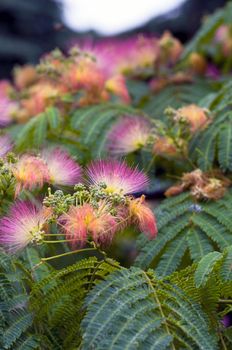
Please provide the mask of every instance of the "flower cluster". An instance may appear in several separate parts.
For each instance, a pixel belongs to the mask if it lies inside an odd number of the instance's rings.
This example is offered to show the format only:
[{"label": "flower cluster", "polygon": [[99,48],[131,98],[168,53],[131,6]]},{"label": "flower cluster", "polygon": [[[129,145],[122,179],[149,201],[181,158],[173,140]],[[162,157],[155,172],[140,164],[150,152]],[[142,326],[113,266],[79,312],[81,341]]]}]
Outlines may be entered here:
[{"label": "flower cluster", "polygon": [[51,149],[42,150],[41,154],[36,156],[29,154],[23,154],[18,160],[15,164],[11,164],[10,167],[15,178],[17,183],[16,190],[16,196],[20,193],[22,189],[26,189],[31,190],[35,188],[42,188],[45,183],[61,186],[71,186],[76,184],[80,180],[81,176],[81,169],[79,165],[71,158],[68,152],[60,148],[55,148]]},{"label": "flower cluster", "polygon": [[[92,163],[86,170],[86,176],[85,183],[80,183],[75,185],[73,194],[65,194],[60,190],[56,191],[53,195],[49,189],[49,195],[43,200],[43,206],[36,206],[30,202],[16,201],[8,215],[0,220],[0,243],[5,246],[8,250],[14,252],[23,248],[31,242],[36,243],[46,242],[49,236],[48,228],[49,222],[56,222],[66,237],[65,241],[70,243],[71,247],[80,247],[85,246],[87,242],[93,241],[98,246],[104,246],[110,244],[114,236],[117,232],[130,225],[135,225],[140,231],[145,233],[150,238],[154,238],[157,233],[156,221],[153,213],[146,203],[144,195],[139,198],[135,198],[132,194],[143,191],[148,183],[147,177],[142,172],[137,169],[132,169],[122,162],[105,160]],[[34,158],[32,162],[33,166],[38,168],[38,159]],[[37,182],[43,180],[40,173],[38,180],[32,179]]]},{"label": "flower cluster", "polygon": [[149,149],[154,155],[164,157],[174,157],[186,154],[187,150],[187,143],[195,133],[203,130],[210,124],[211,120],[209,113],[206,109],[196,106],[198,105],[190,104],[176,110],[169,108],[165,111],[170,122],[165,124],[161,122],[159,124],[156,120],[153,124],[150,120],[143,116],[126,115],[121,117],[113,126],[108,134],[106,146],[108,152],[113,156],[124,156],[130,153],[138,151],[143,148]]},{"label": "flower cluster", "polygon": [[153,69],[154,63],[157,58],[158,52],[158,39],[155,37],[149,37],[141,34],[136,36],[132,36],[128,38],[120,39],[104,39],[93,43],[89,40],[85,40],[84,42],[78,42],[73,44],[73,46],[83,50],[96,58],[97,61],[101,67],[105,67],[109,73],[113,75],[118,74],[128,76],[146,76],[149,71]]}]

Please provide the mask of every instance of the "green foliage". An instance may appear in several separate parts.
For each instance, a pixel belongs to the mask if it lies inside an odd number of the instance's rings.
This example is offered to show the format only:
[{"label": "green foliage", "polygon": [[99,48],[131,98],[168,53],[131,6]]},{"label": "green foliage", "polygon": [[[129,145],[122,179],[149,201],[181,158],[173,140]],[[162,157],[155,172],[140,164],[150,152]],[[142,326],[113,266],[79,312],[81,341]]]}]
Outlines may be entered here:
[{"label": "green foliage", "polygon": [[95,287],[86,299],[87,313],[82,323],[83,335],[82,349],[148,349],[207,349],[212,350],[217,348],[215,336],[210,331],[206,316],[198,303],[186,297],[186,294],[179,288],[172,284],[159,281],[155,276],[152,271],[145,272],[137,268],[132,268],[128,270],[124,269],[114,273],[104,282]]},{"label": "green foliage", "polygon": [[86,155],[88,160],[103,157],[107,154],[107,149],[106,151],[105,145],[108,133],[113,124],[120,117],[126,115],[143,115],[144,113],[140,111],[129,106],[124,105],[120,105],[107,103],[78,109],[74,113],[71,119],[71,129],[79,132],[78,140],[82,146],[82,149]]},{"label": "green foliage", "polygon": [[153,95],[150,95],[150,97],[143,107],[144,111],[150,115],[158,119],[163,119],[163,113],[167,107],[171,107],[175,109],[191,103],[197,103],[203,98],[201,97],[208,94],[214,90],[213,84],[209,81],[205,80],[197,80],[192,83],[174,84],[166,87],[159,92]]},{"label": "green foliage", "polygon": [[208,254],[200,260],[197,268],[195,272],[195,283],[197,287],[203,286],[207,283],[211,276],[213,270],[214,271],[215,271],[219,274],[220,278],[223,282],[227,282],[232,280],[231,263],[232,265],[232,247],[230,246],[222,253],[216,252],[216,251]]},{"label": "green foliage", "polygon": [[232,231],[230,219],[232,200],[232,193],[231,189],[222,200],[205,202],[193,200],[188,192],[182,194],[178,196],[165,200],[155,211],[158,223],[158,237],[154,240],[149,240],[141,236],[138,241],[138,248],[139,252],[135,261],[135,265],[142,268],[154,267],[157,274],[161,276],[165,276],[175,271],[178,267],[183,266],[189,262],[189,258],[193,261],[197,261],[203,257],[208,253],[216,249],[221,251],[232,244]]},{"label": "green foliage", "polygon": [[15,139],[17,149],[21,151],[30,148],[41,148],[45,142],[47,138],[54,136],[57,137],[62,131],[62,122],[59,109],[52,107],[46,109],[46,111],[32,118],[23,126],[21,128],[17,134]]},{"label": "green foliage", "polygon": [[208,17],[203,24],[203,25],[199,30],[190,43],[186,46],[182,56],[183,59],[193,52],[201,52],[202,46],[203,46],[213,38],[215,31],[219,26],[225,22],[225,17],[228,16],[228,13],[231,13],[231,4],[228,4],[228,8],[224,9],[217,10],[214,14]]},{"label": "green foliage", "polygon": [[30,274],[28,277],[28,272],[20,265],[16,264],[16,261],[9,256],[2,252],[0,254],[0,322],[1,326],[0,337],[0,345],[1,349],[9,349],[16,350],[23,349],[25,350],[38,349],[39,339],[36,335],[32,333],[33,329],[33,323],[34,315],[28,308],[28,301],[29,299],[26,290],[26,286],[25,279],[29,284],[31,283]]},{"label": "green foliage", "polygon": [[200,260],[198,267],[195,273],[195,283],[197,287],[204,286],[207,281],[207,279],[211,273],[215,265],[221,257],[223,255],[220,253],[215,251],[208,254]]},{"label": "green foliage", "polygon": [[35,314],[35,323],[40,329],[41,336],[45,336],[51,343],[55,343],[58,349],[72,349],[78,346],[81,338],[80,331],[80,322],[83,316],[83,300],[88,292],[96,283],[105,278],[105,276],[115,270],[117,265],[113,266],[103,261],[99,261],[94,257],[81,260],[60,270],[54,270],[46,277],[33,285],[30,300],[30,304]]},{"label": "green foliage", "polygon": [[232,87],[230,82],[225,84],[218,93],[210,96],[210,101],[207,106],[214,116],[212,121],[208,128],[196,136],[192,141],[190,145],[190,155],[192,159],[197,161],[198,166],[205,171],[212,169],[213,166],[217,165],[224,171],[232,171],[232,115],[231,109],[232,93],[231,95]]}]

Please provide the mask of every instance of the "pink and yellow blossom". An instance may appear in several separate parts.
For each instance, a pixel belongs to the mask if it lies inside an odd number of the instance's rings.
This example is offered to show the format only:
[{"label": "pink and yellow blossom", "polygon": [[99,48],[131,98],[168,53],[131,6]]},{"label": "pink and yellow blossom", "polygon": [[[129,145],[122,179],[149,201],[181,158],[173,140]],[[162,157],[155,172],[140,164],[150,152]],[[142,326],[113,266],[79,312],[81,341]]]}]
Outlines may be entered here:
[{"label": "pink and yellow blossom", "polygon": [[98,185],[102,183],[106,184],[106,192],[111,193],[116,193],[124,195],[129,194],[135,193],[143,190],[147,187],[148,183],[148,179],[146,175],[141,171],[136,168],[134,169],[130,168],[125,162],[121,162],[114,160],[99,160],[94,162],[88,167],[87,172],[89,183],[94,185]]},{"label": "pink and yellow blossom", "polygon": [[135,199],[131,199],[129,202],[129,214],[133,223],[139,227],[140,231],[144,233],[151,239],[156,237],[158,231],[157,229],[156,220],[153,212],[152,211],[145,202],[145,196],[141,196],[140,198]]},{"label": "pink and yellow blossom", "polygon": [[10,84],[6,81],[2,80],[4,81],[0,81],[0,127],[4,127],[8,125],[13,121],[13,117],[16,112],[18,109],[18,105],[15,101],[11,100],[9,96],[9,92],[11,88]]},{"label": "pink and yellow blossom", "polygon": [[33,204],[29,202],[20,201],[16,201],[14,205],[12,206],[8,215],[4,217],[0,220],[0,244],[8,251],[13,253],[24,248],[31,242],[39,243],[42,241],[44,233],[44,227],[47,221],[50,216],[50,209],[42,207],[38,208]]},{"label": "pink and yellow blossom", "polygon": [[90,235],[95,243],[101,245],[105,245],[110,243],[117,228],[115,219],[107,210],[103,203],[98,209],[93,208],[92,204],[86,203],[81,206],[75,207],[76,206],[71,206],[68,212],[62,215],[60,219],[60,222],[66,234],[66,238],[70,241],[72,246],[74,247],[78,246],[81,247],[85,245]]},{"label": "pink and yellow blossom", "polygon": [[10,152],[13,147],[13,144],[9,135],[5,134],[7,135],[1,135],[0,138],[0,157],[4,157],[8,152]]},{"label": "pink and yellow blossom", "polygon": [[130,98],[126,84],[125,78],[121,75],[116,75],[107,80],[105,84],[105,87],[107,91],[117,96],[121,99],[122,102],[127,104],[130,103]]},{"label": "pink and yellow blossom", "polygon": [[16,197],[22,189],[26,189],[31,190],[37,187],[42,187],[45,183],[50,181],[50,175],[47,166],[44,160],[39,157],[34,156],[25,154],[18,161],[14,166],[13,164],[12,170],[17,182],[16,189]]},{"label": "pink and yellow blossom", "polygon": [[140,149],[146,145],[148,141],[151,134],[151,125],[149,121],[143,117],[137,116],[125,116],[117,123],[113,127],[111,131],[108,136],[107,148],[112,155],[125,155]]},{"label": "pink and yellow blossom", "polygon": [[49,183],[56,185],[69,186],[75,185],[76,183],[80,182],[81,176],[81,168],[74,160],[67,151],[60,148],[54,148],[52,149],[48,149],[42,151],[41,157],[45,163],[48,169]]}]

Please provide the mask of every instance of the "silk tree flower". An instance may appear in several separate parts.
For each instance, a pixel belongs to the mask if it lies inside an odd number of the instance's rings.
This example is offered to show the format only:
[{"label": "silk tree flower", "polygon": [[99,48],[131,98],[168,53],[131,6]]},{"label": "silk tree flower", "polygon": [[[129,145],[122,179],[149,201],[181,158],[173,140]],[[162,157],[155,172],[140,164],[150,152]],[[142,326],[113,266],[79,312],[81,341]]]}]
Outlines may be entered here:
[{"label": "silk tree flower", "polygon": [[65,86],[67,86],[68,90],[75,91],[82,89],[84,89],[97,92],[103,90],[106,78],[103,69],[100,68],[95,61],[94,61],[89,57],[82,57],[78,58],[76,62],[71,65],[73,66],[66,67],[69,69],[63,72],[62,80]]},{"label": "silk tree flower", "polygon": [[21,100],[21,105],[25,115],[24,119],[32,117],[40,113],[44,112],[45,109],[49,106],[54,105],[55,101],[58,99],[63,90],[61,86],[57,84],[56,85],[49,82],[43,81],[41,81],[36,84],[31,86],[28,90],[29,95],[28,97]]},{"label": "silk tree flower", "polygon": [[14,253],[26,247],[30,242],[35,243],[39,243],[42,241],[44,233],[44,227],[47,221],[50,216],[50,209],[42,207],[38,208],[30,202],[20,201],[16,201],[14,205],[12,206],[8,215],[4,217],[0,220],[0,244],[9,252]]},{"label": "silk tree flower", "polygon": [[88,236],[91,236],[94,241],[98,244],[103,245],[109,244],[111,242],[112,238],[116,231],[116,222],[114,218],[107,210],[107,206],[103,202],[98,209],[94,209],[90,203],[86,203],[81,206],[75,207],[76,206],[71,206],[68,212],[62,215],[60,219],[60,222],[65,232],[67,239],[71,241],[71,246],[74,247],[78,246],[80,247],[84,246],[87,241]]},{"label": "silk tree flower", "polygon": [[80,182],[81,176],[81,168],[71,157],[67,151],[60,148],[53,148],[55,149],[42,150],[41,157],[46,164],[48,169],[49,183],[56,185],[71,186],[76,184]]},{"label": "silk tree flower", "polygon": [[185,121],[189,124],[190,130],[193,134],[194,133],[205,128],[210,123],[210,119],[207,115],[206,110],[197,106],[198,105],[191,104],[178,109],[174,118],[178,121],[179,120],[183,120]]},{"label": "silk tree flower", "polygon": [[16,112],[18,108],[18,104],[10,99],[8,93],[9,93],[10,85],[7,81],[0,81],[0,127],[4,127],[8,125],[12,122],[14,113]]},{"label": "silk tree flower", "polygon": [[38,157],[31,155],[23,155],[18,161],[17,163],[12,166],[12,172],[15,177],[17,182],[16,189],[16,197],[22,189],[26,189],[31,190],[37,187],[41,188],[44,184],[50,180],[50,176],[48,168],[44,160]]},{"label": "silk tree flower", "polygon": [[4,157],[8,152],[10,152],[13,147],[13,144],[9,136],[10,135],[4,135],[0,136],[0,157]]},{"label": "silk tree flower", "polygon": [[37,81],[38,81],[39,77],[37,73],[36,68],[33,66],[28,64],[20,67],[16,67],[14,70],[14,82],[16,86],[19,90],[26,88],[32,85]]},{"label": "silk tree flower", "polygon": [[105,84],[105,87],[107,91],[119,97],[122,102],[126,104],[130,103],[130,98],[126,84],[125,78],[121,75],[116,75],[107,80]]},{"label": "silk tree flower", "polygon": [[132,223],[133,223],[139,227],[140,231],[144,233],[151,239],[156,237],[158,232],[155,217],[152,211],[147,205],[145,202],[145,197],[144,195],[139,198],[135,199],[131,199],[129,202],[129,215],[131,218]]},{"label": "silk tree flower", "polygon": [[137,116],[125,116],[117,123],[114,126],[108,136],[107,148],[112,155],[125,155],[140,149],[146,145],[151,134],[151,125],[149,121],[143,117]]},{"label": "silk tree flower", "polygon": [[101,68],[110,76],[121,74],[127,74],[134,73],[136,74],[145,68],[153,67],[155,59],[157,55],[158,48],[157,43],[158,40],[154,37],[147,37],[140,34],[129,38],[119,39],[106,39],[95,41],[94,42],[88,39],[81,42],[74,43],[74,47],[76,46],[94,57]]},{"label": "silk tree flower", "polygon": [[110,213],[110,205],[105,202],[107,201],[101,201],[98,203],[98,207],[99,208],[95,209],[95,219],[90,223],[89,228],[90,231],[92,235],[92,237],[95,243],[100,245],[103,246],[109,245],[111,243],[114,236],[116,232],[120,230],[120,228],[117,221],[118,218],[114,216]]},{"label": "silk tree flower", "polygon": [[181,55],[183,51],[183,47],[180,41],[174,37],[172,35],[169,31],[165,31],[162,36],[159,40],[158,47],[159,45],[159,58],[158,63],[161,63],[169,65],[173,65],[177,62]]},{"label": "silk tree flower", "polygon": [[143,172],[138,170],[137,168],[133,169],[128,166],[125,162],[121,162],[114,160],[98,160],[90,165],[87,170],[88,179],[90,184],[98,186],[104,183],[106,187],[106,192],[110,194],[110,193],[114,193],[123,195],[135,193],[145,189],[148,184],[148,178]]}]

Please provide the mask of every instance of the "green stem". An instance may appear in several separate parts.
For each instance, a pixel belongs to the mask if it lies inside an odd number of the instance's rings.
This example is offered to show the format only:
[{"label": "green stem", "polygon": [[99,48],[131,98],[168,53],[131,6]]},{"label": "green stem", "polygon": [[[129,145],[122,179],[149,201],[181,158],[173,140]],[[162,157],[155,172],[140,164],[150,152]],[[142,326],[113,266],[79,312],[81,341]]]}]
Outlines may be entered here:
[{"label": "green stem", "polygon": [[76,242],[76,239],[71,239],[69,240],[63,239],[61,240],[43,240],[43,243],[57,243],[72,242]]},{"label": "green stem", "polygon": [[[144,272],[145,277],[150,288],[153,293],[154,297],[159,309],[161,315],[164,321],[164,326],[166,330],[166,332],[170,335],[171,335],[168,325],[167,320],[163,311],[162,306],[159,300],[156,290],[153,285],[148,276],[146,272]],[[175,346],[172,342],[171,346],[172,350],[176,350]]]},{"label": "green stem", "polygon": [[225,342],[221,333],[220,334],[220,338],[223,349],[224,350],[228,350]]},{"label": "green stem", "polygon": [[156,157],[155,154],[151,159],[146,168],[145,171],[147,174],[151,169],[151,168],[155,161]]},{"label": "green stem", "polygon": [[45,237],[48,236],[64,236],[65,234],[66,233],[60,234],[62,233],[58,234],[54,233],[48,234],[46,232]]},{"label": "green stem", "polygon": [[96,248],[83,248],[85,249],[81,249],[68,252],[57,255],[51,257],[45,258],[41,258],[42,263],[43,262],[51,260],[65,256],[71,255],[77,253],[83,252],[96,250]]},{"label": "green stem", "polygon": [[221,304],[232,304],[232,300],[228,299],[219,299],[218,303]]}]

